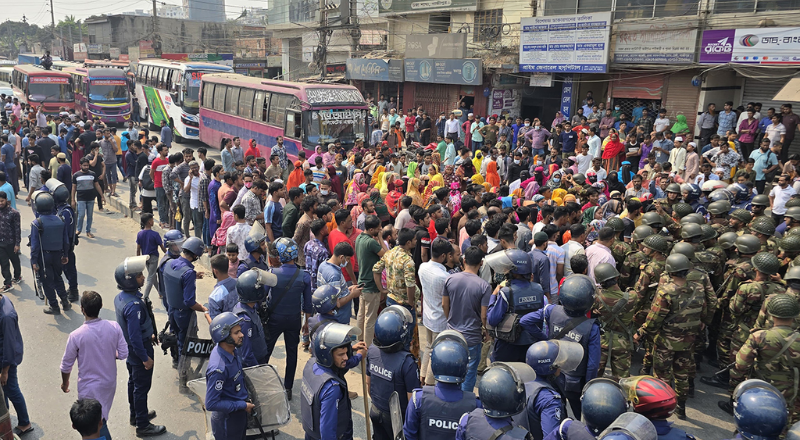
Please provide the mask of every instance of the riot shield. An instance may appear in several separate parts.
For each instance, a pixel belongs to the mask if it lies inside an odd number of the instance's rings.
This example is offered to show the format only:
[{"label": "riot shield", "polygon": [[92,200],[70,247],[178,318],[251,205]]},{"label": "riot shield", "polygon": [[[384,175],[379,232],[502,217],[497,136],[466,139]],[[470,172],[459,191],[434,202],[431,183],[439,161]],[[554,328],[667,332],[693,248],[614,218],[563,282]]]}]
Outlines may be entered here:
[{"label": "riot shield", "polygon": [[215,345],[213,341],[209,339],[201,339],[197,338],[197,314],[192,312],[188,329],[179,358],[178,370],[179,374],[179,384],[181,391],[185,390],[187,382],[201,377],[205,377],[205,371],[210,354]]},{"label": "riot shield", "polygon": [[403,427],[403,416],[397,391],[394,391],[390,397],[389,404],[393,436],[393,440],[404,440]]}]

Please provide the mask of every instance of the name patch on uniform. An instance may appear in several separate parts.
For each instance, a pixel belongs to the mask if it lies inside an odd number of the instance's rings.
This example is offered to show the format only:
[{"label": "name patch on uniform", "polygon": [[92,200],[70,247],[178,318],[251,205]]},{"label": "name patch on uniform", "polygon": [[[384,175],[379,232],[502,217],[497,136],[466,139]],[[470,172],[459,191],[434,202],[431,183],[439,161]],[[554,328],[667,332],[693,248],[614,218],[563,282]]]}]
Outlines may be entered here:
[{"label": "name patch on uniform", "polygon": [[217,391],[221,391],[223,389],[224,381],[222,380],[217,380],[215,384],[215,388]]},{"label": "name patch on uniform", "polygon": [[428,421],[428,427],[434,427],[438,428],[451,430],[455,431],[459,425],[458,421],[448,421],[429,418]]},{"label": "name patch on uniform", "polygon": [[531,296],[527,297],[521,297],[518,299],[520,303],[528,303],[537,302],[538,300],[537,296]]},{"label": "name patch on uniform", "polygon": [[314,395],[314,394],[304,381],[302,382],[301,393],[302,395],[306,400],[309,405],[313,403]]},{"label": "name patch on uniform", "polygon": [[393,376],[393,372],[385,368],[379,366],[375,364],[370,364],[369,368],[370,372],[390,381],[391,381]]}]

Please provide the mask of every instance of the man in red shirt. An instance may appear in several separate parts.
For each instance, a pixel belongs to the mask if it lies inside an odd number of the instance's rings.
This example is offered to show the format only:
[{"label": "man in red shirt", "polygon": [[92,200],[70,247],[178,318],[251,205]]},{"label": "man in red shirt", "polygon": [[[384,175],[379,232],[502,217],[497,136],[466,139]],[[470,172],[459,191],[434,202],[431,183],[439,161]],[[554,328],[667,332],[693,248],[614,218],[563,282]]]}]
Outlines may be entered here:
[{"label": "man in red shirt", "polygon": [[251,156],[251,155],[255,158],[261,157],[260,150],[258,149],[256,141],[254,139],[250,139],[249,144],[249,148],[245,151],[244,156],[244,157]]},{"label": "man in red shirt", "polygon": [[153,181],[156,194],[157,209],[158,209],[160,225],[163,229],[169,223],[169,204],[166,193],[163,187],[162,176],[162,171],[170,165],[167,156],[169,152],[169,147],[160,143],[156,147],[158,154],[158,158],[154,159],[151,165],[150,174]]},{"label": "man in red shirt", "polygon": [[[334,249],[337,244],[344,241],[348,243],[355,249],[354,242],[348,235],[348,230],[352,229],[352,219],[348,210],[344,209],[338,209],[334,215],[337,225],[336,229],[332,230],[329,235],[328,240],[329,249]],[[357,279],[355,275],[358,271],[355,254],[350,258],[350,262],[342,270],[345,281],[349,284],[354,284]]]}]

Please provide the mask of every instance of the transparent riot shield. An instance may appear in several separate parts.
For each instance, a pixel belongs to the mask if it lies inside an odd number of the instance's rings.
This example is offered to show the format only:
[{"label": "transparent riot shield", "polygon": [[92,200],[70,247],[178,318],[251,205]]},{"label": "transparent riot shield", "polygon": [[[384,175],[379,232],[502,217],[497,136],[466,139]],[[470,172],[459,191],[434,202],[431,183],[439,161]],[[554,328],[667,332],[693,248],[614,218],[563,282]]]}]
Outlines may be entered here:
[{"label": "transparent riot shield", "polygon": [[189,327],[180,355],[178,368],[179,376],[179,385],[182,391],[186,391],[186,386],[189,381],[203,377],[205,377],[205,372],[210,354],[216,344],[210,339],[200,339],[196,336],[198,331],[197,324],[197,313],[192,313],[190,320]]}]

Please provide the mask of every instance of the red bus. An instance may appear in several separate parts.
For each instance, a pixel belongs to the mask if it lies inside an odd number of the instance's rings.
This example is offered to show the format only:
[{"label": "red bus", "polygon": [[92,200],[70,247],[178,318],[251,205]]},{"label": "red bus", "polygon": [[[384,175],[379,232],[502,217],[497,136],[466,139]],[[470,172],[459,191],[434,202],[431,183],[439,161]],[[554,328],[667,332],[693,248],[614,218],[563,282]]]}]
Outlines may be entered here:
[{"label": "red bus", "polygon": [[36,108],[43,104],[45,114],[58,114],[62,106],[68,110],[75,107],[72,80],[70,73],[54,70],[46,70],[39,66],[26,64],[15,66],[11,76],[12,90],[21,103],[29,104]]}]

